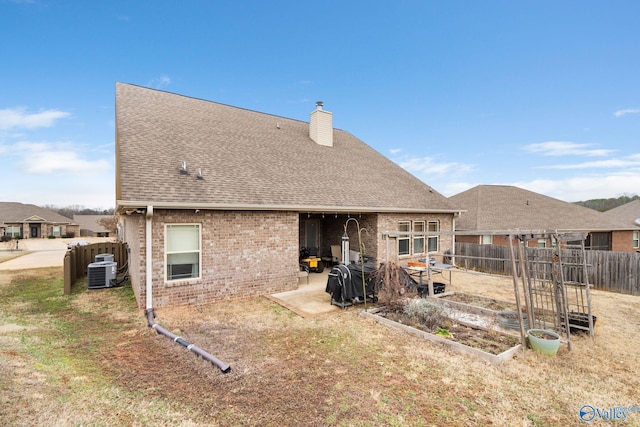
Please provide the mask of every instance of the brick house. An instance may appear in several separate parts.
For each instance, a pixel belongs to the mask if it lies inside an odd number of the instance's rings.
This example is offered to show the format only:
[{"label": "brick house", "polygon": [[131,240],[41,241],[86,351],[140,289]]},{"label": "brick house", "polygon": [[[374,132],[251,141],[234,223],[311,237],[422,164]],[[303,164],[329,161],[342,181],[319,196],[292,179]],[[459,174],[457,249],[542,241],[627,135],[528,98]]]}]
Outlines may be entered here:
[{"label": "brick house", "polygon": [[[633,237],[640,227],[630,224],[597,211],[513,186],[497,185],[480,185],[448,198],[452,203],[467,211],[455,223],[456,232],[465,232],[456,235],[456,242],[480,244],[509,245],[506,236],[498,234],[495,231],[515,230],[532,231],[536,230],[545,231],[574,231],[587,233],[586,245],[588,249],[628,252],[635,251]],[[529,246],[550,247],[552,242],[542,237],[537,240],[533,239],[528,242]]]},{"label": "brick house", "polygon": [[88,215],[74,214],[73,219],[79,226],[80,236],[87,237],[112,237],[113,232],[105,227],[101,222],[103,220],[109,220],[113,219],[113,215]]},{"label": "brick house", "polygon": [[[358,246],[358,223],[367,256],[379,263],[424,258],[426,252],[442,253],[453,248],[452,235],[427,236],[427,231],[452,231],[454,218],[459,212],[446,198],[346,131],[333,128],[332,115],[319,103],[306,122],[128,84],[116,83],[116,209],[121,235],[130,247],[129,273],[139,305],[165,306],[199,304],[295,289],[298,285],[300,247],[318,247],[321,255],[330,254],[330,245],[340,245],[346,224],[352,248]],[[415,232],[411,237],[389,238],[389,231]],[[147,288],[153,293],[152,302],[147,299]]]},{"label": "brick house", "polygon": [[62,237],[73,237],[79,235],[79,226],[70,219],[59,214],[49,209],[30,204],[26,204],[15,202],[0,202],[0,236],[7,238],[20,238],[24,239],[33,238]]},{"label": "brick house", "polygon": [[640,253],[640,199],[638,199],[604,212],[602,213],[606,216],[623,222],[631,227],[635,227],[637,229],[632,230],[632,250]]}]

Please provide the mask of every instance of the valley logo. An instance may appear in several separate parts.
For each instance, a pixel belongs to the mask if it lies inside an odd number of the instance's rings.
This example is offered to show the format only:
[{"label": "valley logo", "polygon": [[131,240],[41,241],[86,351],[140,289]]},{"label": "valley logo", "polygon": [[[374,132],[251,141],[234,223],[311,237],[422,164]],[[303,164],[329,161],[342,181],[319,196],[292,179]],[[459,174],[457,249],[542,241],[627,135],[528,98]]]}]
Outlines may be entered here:
[{"label": "valley logo", "polygon": [[585,422],[590,422],[596,419],[615,421],[620,421],[624,422],[629,414],[635,412],[640,412],[640,406],[630,406],[628,407],[622,406],[606,408],[597,408],[590,405],[585,405],[580,408],[579,415],[581,420]]}]

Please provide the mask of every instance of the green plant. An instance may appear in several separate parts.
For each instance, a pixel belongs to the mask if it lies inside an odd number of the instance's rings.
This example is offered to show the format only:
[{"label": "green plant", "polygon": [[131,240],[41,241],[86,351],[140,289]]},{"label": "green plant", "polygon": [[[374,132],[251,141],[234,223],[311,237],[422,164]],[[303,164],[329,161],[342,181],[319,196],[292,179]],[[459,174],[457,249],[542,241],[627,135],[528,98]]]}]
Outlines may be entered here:
[{"label": "green plant", "polygon": [[452,335],[450,331],[448,329],[444,328],[438,328],[436,332],[434,333],[437,335],[448,337],[451,337]]}]

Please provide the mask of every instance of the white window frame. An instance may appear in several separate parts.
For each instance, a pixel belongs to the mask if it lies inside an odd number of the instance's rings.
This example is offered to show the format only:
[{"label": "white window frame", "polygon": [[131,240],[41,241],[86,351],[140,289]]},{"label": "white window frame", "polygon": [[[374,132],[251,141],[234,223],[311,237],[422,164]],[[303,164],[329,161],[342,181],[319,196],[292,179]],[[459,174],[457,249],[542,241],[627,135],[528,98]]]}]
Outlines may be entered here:
[{"label": "white window frame", "polygon": [[[402,235],[402,234],[398,236],[398,256],[406,256],[411,255],[411,246],[410,242],[411,240],[409,235]],[[398,221],[398,229],[400,233],[410,232],[411,228],[411,221]],[[402,241],[406,241],[407,253],[401,252],[400,246]]]},{"label": "white window frame", "polygon": [[537,248],[546,248],[547,246],[547,240],[545,239],[537,239]]},{"label": "white window frame", "polygon": [[[165,270],[165,281],[170,282],[185,280],[189,280],[200,279],[202,274],[202,226],[198,223],[175,223],[173,224],[165,224],[165,252],[164,262]],[[197,239],[197,248],[183,248],[183,250],[169,251],[171,230],[175,227],[192,227],[197,229],[198,236]],[[180,277],[176,278],[170,277],[170,269],[169,258],[174,255],[186,255],[193,254],[197,252],[197,263],[196,267],[197,271],[191,273],[191,276],[187,277]]]},{"label": "white window frame", "polygon": [[58,237],[60,237],[62,234],[62,226],[51,226],[51,236]]},{"label": "white window frame", "polygon": [[[413,221],[412,225],[412,229],[414,233],[423,233],[419,235],[414,234],[412,243],[413,243],[412,251],[411,252],[415,255],[420,254],[424,254],[426,250],[426,246],[425,245],[426,241],[425,236],[426,236],[425,232],[426,228],[425,221]],[[422,250],[416,249],[420,244],[422,246]],[[420,241],[422,243],[415,244]]]},{"label": "white window frame", "polygon": [[481,236],[480,237],[480,244],[485,245],[489,245],[493,244],[493,235],[489,234],[485,234]]},{"label": "white window frame", "polygon": [[[428,235],[427,241],[427,245],[426,250],[430,253],[434,252],[438,252],[439,244],[439,235]],[[432,232],[440,232],[440,225],[439,221],[427,221],[427,233]],[[432,251],[432,242],[435,241],[435,247]],[[433,230],[432,228],[433,225]]]},{"label": "white window frame", "polygon": [[636,249],[640,248],[640,231],[636,231],[638,230],[634,231],[633,232],[633,248]]},{"label": "white window frame", "polygon": [[5,228],[4,234],[7,236],[11,236],[12,238],[16,238],[21,236],[21,228],[20,226],[6,225]]}]

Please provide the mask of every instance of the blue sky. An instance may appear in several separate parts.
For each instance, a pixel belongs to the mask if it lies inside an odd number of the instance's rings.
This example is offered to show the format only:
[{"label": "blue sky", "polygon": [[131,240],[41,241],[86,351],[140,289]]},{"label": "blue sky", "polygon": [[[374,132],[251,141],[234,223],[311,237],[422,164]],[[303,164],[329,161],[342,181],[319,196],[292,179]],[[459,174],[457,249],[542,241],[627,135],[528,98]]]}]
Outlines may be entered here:
[{"label": "blue sky", "polygon": [[514,185],[567,201],[640,194],[640,3],[636,1],[332,1],[178,1],[0,0],[0,200],[46,205],[108,208],[115,207],[114,110],[115,82],[125,82],[305,121],[319,99],[333,115],[335,127],[347,130],[448,197],[482,183]]}]

